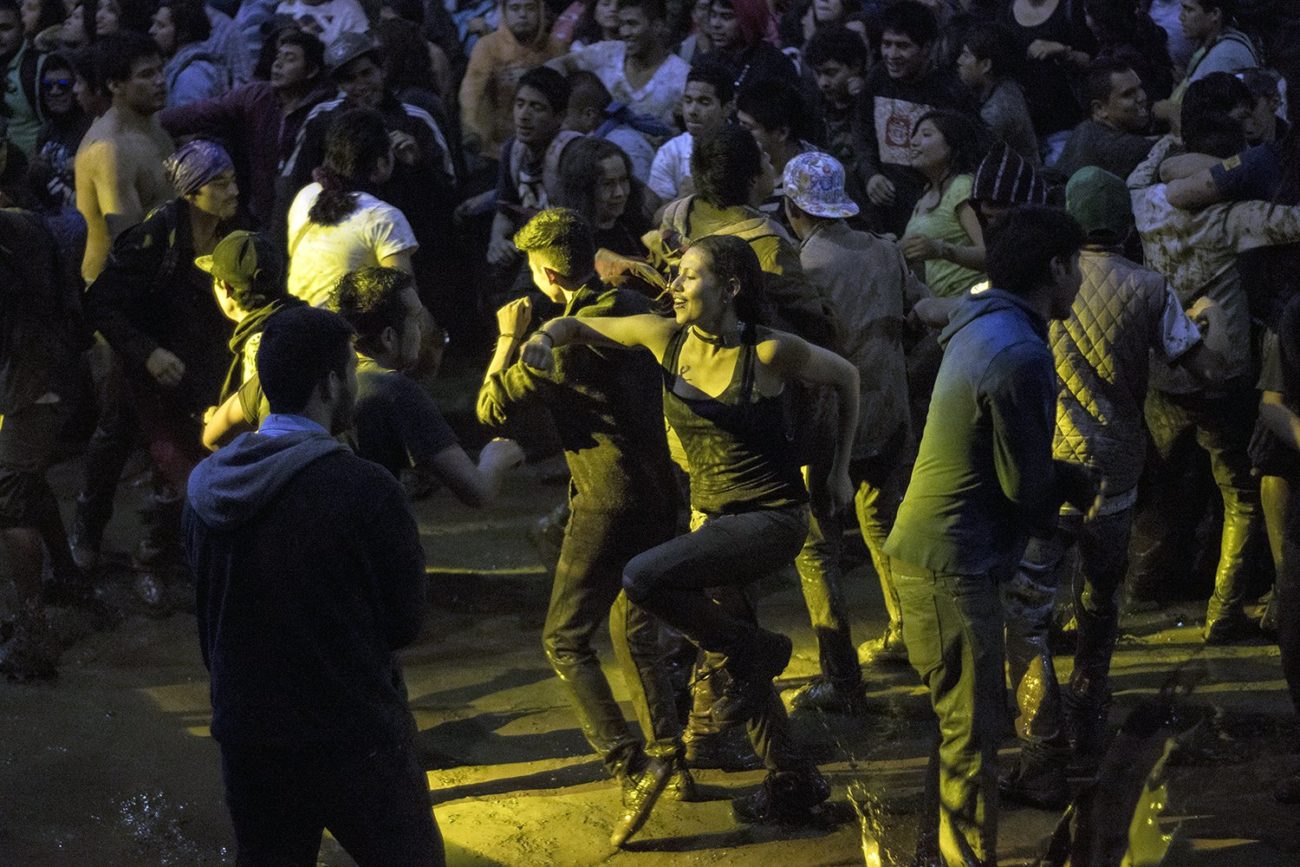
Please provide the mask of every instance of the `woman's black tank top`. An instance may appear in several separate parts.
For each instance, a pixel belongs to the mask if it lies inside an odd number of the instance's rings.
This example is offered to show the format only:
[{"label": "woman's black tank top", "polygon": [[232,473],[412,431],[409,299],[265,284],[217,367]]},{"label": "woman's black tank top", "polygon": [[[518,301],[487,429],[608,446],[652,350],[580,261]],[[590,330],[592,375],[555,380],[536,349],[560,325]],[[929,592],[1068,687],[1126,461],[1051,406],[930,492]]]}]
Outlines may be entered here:
[{"label": "woman's black tank top", "polygon": [[755,382],[757,327],[746,325],[742,330],[740,353],[728,388],[717,398],[680,396],[672,390],[678,379],[678,361],[688,328],[679,329],[670,340],[662,363],[664,415],[678,436],[689,463],[692,508],[709,515],[730,514],[768,508],[779,508],[806,502],[806,490],[785,431],[781,396],[753,398]]}]

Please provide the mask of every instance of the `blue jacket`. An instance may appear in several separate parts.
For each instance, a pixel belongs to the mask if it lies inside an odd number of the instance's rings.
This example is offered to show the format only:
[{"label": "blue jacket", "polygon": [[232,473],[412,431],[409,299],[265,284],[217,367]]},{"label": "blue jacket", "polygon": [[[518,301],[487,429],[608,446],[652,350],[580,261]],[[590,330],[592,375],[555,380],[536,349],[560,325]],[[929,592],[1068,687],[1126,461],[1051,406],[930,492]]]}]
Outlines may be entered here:
[{"label": "blue jacket", "polygon": [[945,349],[912,477],[885,550],[893,559],[939,572],[973,575],[1007,567],[1019,558],[1026,534],[1050,532],[1059,504],[1051,449],[1058,387],[1044,320],[1013,293],[992,289],[964,297],[939,339]]}]

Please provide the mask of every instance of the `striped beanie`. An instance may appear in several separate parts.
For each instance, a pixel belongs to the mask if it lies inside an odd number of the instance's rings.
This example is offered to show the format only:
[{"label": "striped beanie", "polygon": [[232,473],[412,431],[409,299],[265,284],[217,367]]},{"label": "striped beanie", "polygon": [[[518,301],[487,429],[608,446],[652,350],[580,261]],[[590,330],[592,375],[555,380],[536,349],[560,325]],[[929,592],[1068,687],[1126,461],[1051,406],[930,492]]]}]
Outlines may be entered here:
[{"label": "striped beanie", "polygon": [[1028,204],[1047,204],[1048,187],[1031,164],[1004,142],[994,147],[978,166],[972,182],[971,199],[1003,206],[1014,206]]}]

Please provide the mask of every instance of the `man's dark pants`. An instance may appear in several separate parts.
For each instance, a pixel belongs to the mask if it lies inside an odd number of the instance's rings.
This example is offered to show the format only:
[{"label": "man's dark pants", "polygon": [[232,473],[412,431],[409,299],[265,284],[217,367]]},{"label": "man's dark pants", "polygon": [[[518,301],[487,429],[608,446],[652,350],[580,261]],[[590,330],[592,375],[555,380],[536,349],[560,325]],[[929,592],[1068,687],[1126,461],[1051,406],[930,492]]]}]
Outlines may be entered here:
[{"label": "man's dark pants", "polygon": [[642,741],[631,732],[601,667],[600,661],[591,643],[596,630],[608,618],[613,645],[651,754],[670,757],[680,748],[680,732],[672,687],[661,659],[658,622],[642,608],[629,602],[621,591],[623,568],[631,557],[673,538],[676,518],[671,510],[658,513],[647,504],[636,512],[584,509],[579,498],[575,499],[562,544],[542,639],[548,660],[568,690],[583,733],[612,776],[621,776],[638,754]]},{"label": "man's dark pants", "polygon": [[[997,752],[1006,712],[1000,575],[993,571],[969,575],[946,574],[895,561],[894,575],[903,611],[903,633],[910,662],[928,689],[939,726],[939,740],[930,771],[938,778],[927,783],[931,811],[937,806],[937,844],[949,864],[994,864],[998,815]],[[933,814],[923,817],[920,837],[934,842]]]},{"label": "man's dark pants", "polygon": [[237,844],[237,864],[241,867],[314,867],[325,828],[361,867],[442,867],[445,863],[443,842],[430,806],[426,775],[417,762],[412,744],[350,751],[310,750],[300,752],[257,747],[222,747],[223,780]]}]

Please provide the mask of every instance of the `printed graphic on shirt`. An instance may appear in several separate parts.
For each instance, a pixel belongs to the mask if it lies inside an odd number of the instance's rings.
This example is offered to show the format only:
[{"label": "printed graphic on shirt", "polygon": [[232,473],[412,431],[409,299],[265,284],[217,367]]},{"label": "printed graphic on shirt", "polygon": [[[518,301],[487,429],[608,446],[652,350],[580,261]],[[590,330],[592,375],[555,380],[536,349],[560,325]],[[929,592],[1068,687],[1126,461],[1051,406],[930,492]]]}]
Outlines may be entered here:
[{"label": "printed graphic on shirt", "polygon": [[911,165],[911,139],[912,131],[920,117],[930,110],[932,106],[918,104],[902,99],[874,97],[874,120],[881,164]]}]

